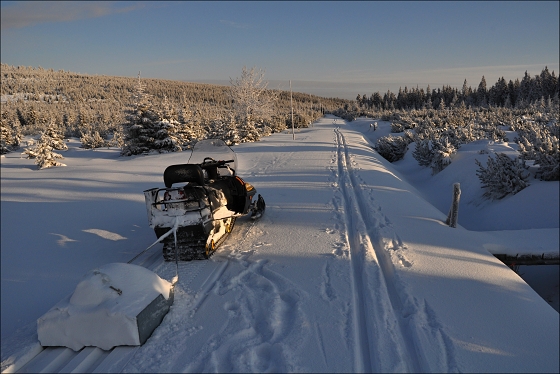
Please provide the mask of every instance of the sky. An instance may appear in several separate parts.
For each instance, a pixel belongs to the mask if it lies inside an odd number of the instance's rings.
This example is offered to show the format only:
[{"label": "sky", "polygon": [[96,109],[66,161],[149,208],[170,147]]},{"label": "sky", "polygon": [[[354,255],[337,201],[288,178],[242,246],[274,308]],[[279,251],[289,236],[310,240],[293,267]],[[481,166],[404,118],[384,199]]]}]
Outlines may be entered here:
[{"label": "sky", "polygon": [[508,81],[522,78],[525,71],[534,76],[546,66],[557,75],[559,70],[559,1],[434,2],[298,1],[280,2],[266,1],[235,2],[205,1],[197,2],[21,1],[1,1],[1,62],[6,64],[49,68],[95,75],[123,76],[152,78],[226,84],[240,75],[243,67],[262,69],[270,88],[289,89],[290,79],[294,90],[323,96],[353,99],[359,94],[391,91],[398,92],[399,87],[437,88],[446,85],[461,87],[465,79],[474,89],[484,75],[489,87],[502,77]]}]

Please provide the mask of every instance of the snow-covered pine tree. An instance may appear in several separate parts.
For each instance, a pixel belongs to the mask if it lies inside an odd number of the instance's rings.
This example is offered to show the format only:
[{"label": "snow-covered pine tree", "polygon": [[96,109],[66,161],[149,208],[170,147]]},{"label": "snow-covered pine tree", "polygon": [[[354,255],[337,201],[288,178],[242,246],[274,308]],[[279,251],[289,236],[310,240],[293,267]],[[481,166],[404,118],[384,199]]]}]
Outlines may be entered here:
[{"label": "snow-covered pine tree", "polygon": [[165,119],[161,113],[158,113],[154,107],[150,96],[144,93],[144,86],[140,79],[139,73],[137,86],[133,97],[134,101],[133,108],[126,117],[127,121],[123,126],[123,131],[125,135],[124,145],[120,153],[124,156],[149,153],[151,151],[164,152],[181,151],[180,140],[175,136],[177,122],[174,120]]},{"label": "snow-covered pine tree", "polygon": [[560,172],[559,168],[560,158],[560,140],[559,142],[560,127],[555,121],[546,125],[540,125],[530,121],[526,121],[513,127],[520,135],[514,140],[518,143],[521,156],[525,160],[534,160],[539,167],[536,174],[541,180],[552,181],[560,180]]},{"label": "snow-covered pine tree", "polygon": [[440,100],[438,108],[440,110],[445,110],[446,108],[445,102],[443,96]]},{"label": "snow-covered pine tree", "polygon": [[125,138],[122,128],[122,126],[119,126],[113,131],[112,138],[108,139],[107,146],[117,147],[122,149],[125,145],[124,140],[124,136]]},{"label": "snow-covered pine tree", "polygon": [[451,156],[457,152],[457,148],[452,144],[447,137],[444,137],[439,139],[432,142],[432,152],[433,156],[430,165],[433,174],[436,174],[441,171],[451,163]]},{"label": "snow-covered pine tree", "polygon": [[21,133],[21,129],[17,121],[9,121],[4,114],[3,112],[0,125],[0,154],[5,154],[15,150],[19,147],[22,137]]},{"label": "snow-covered pine tree", "polygon": [[477,103],[479,106],[486,107],[487,105],[487,86],[486,81],[484,76],[482,76],[482,78],[477,89],[476,95],[477,99]]},{"label": "snow-covered pine tree", "polygon": [[510,194],[515,194],[530,185],[528,181],[529,177],[529,173],[523,159],[517,157],[513,160],[507,155],[503,153],[497,153],[494,158],[489,155],[486,169],[477,159],[475,162],[479,168],[476,173],[482,183],[482,187],[486,189],[484,196],[493,200],[501,199]]},{"label": "snow-covered pine tree", "polygon": [[62,133],[53,120],[47,127],[44,134],[50,139],[49,144],[53,149],[58,150],[67,150],[68,148],[65,142],[64,137]]},{"label": "snow-covered pine tree", "polygon": [[4,155],[12,151],[11,145],[12,133],[11,128],[4,124],[3,120],[0,126],[0,154]]},{"label": "snow-covered pine tree", "polygon": [[412,154],[414,159],[417,161],[420,166],[426,167],[431,165],[432,159],[434,153],[431,146],[431,139],[416,139],[415,144],[415,149]]},{"label": "snow-covered pine tree", "polygon": [[430,167],[432,170],[432,174],[436,174],[441,171],[450,164],[452,155],[456,153],[459,145],[455,145],[449,138],[447,135],[439,138],[431,139],[429,137],[422,139],[417,136],[415,136],[416,147],[412,154],[412,155],[420,166]]},{"label": "snow-covered pine tree", "polygon": [[59,159],[63,159],[63,156],[53,151],[54,147],[49,144],[49,139],[43,140],[44,134],[40,140],[37,146],[36,150],[36,154],[37,154],[35,163],[37,164],[39,169],[43,169],[52,167],[57,166],[66,166],[66,165],[55,160]]},{"label": "snow-covered pine tree", "polygon": [[38,167],[38,169],[43,169],[58,166],[66,166],[66,165],[55,160],[59,159],[63,159],[63,156],[53,150],[68,149],[65,143],[62,148],[60,143],[62,136],[58,133],[54,123],[51,123],[45,132],[41,136],[36,146],[36,147],[27,149],[22,153],[27,155],[30,158],[35,158],[35,163]]}]

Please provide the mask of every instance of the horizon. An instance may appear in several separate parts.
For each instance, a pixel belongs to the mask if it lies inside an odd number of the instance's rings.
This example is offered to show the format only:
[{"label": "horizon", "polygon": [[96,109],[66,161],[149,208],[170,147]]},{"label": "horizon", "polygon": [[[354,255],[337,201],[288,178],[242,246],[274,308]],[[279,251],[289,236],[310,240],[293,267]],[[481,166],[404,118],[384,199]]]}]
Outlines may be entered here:
[{"label": "horizon", "polygon": [[405,87],[438,88],[445,86],[460,88],[466,78],[468,86],[476,88],[484,76],[490,87],[502,76],[506,81],[522,79],[526,70],[533,77],[546,67],[557,75],[559,70],[559,2],[553,2],[315,2],[151,2],[1,1],[1,52],[3,63],[14,66],[32,66],[97,75],[136,77],[139,71],[146,78],[229,85],[229,80],[240,76],[243,67],[262,69],[270,88],[289,90],[290,79],[294,91],[325,97],[355,100],[357,95],[393,92]]},{"label": "horizon", "polygon": [[[342,99],[355,101],[358,94],[362,95],[367,94],[368,98],[372,93],[379,92],[382,96],[388,91],[370,90],[367,89],[375,85],[371,83],[348,83],[341,87],[339,82],[303,81],[292,81],[292,91],[330,99]],[[168,80],[189,83],[196,83],[223,86],[230,86],[230,80],[204,79],[192,80],[145,77],[141,75],[141,78],[161,80]],[[437,85],[429,84],[425,86],[419,85],[408,85],[400,86],[396,89],[387,89],[396,95],[401,87],[410,89],[417,88],[426,90],[429,85],[432,91],[447,86],[454,88],[461,89],[463,84],[451,84],[441,83]],[[289,91],[289,81],[273,80],[266,80],[269,89],[276,89],[285,91]],[[78,72],[64,70],[67,73],[81,74],[95,76],[95,75],[111,77],[112,76],[122,78],[137,78],[138,75],[134,76],[118,76],[102,74],[93,74]],[[35,69],[40,68],[47,70],[51,69],[55,71],[63,70],[51,67],[35,66],[29,66],[19,65],[28,68],[30,67]],[[497,80],[490,80],[485,77],[487,83],[489,88],[496,84]],[[466,82],[475,91],[480,82],[473,84]],[[538,75],[546,66],[533,74],[528,72],[531,77]],[[523,75],[520,75],[510,80],[519,79],[520,82]],[[337,92],[339,96],[329,96],[333,92]],[[549,69],[550,74],[554,73],[557,76],[556,72]],[[505,82],[509,82],[508,78]]]}]

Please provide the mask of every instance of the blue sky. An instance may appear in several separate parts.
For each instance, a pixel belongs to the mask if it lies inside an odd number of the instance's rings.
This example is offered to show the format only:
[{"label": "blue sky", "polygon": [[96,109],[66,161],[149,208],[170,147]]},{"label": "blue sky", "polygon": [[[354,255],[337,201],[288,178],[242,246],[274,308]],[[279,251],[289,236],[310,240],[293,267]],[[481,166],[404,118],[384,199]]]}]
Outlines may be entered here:
[{"label": "blue sky", "polygon": [[140,70],[143,77],[229,84],[229,79],[240,76],[243,66],[262,68],[270,87],[287,89],[291,79],[295,90],[333,97],[355,98],[357,94],[392,91],[397,92],[400,87],[439,87],[446,85],[461,87],[465,78],[474,89],[484,74],[489,86],[502,76],[507,80],[521,78],[526,70],[532,75],[539,74],[545,66],[559,75],[559,2],[512,1],[464,2],[339,2],[333,1],[289,2],[97,2],[1,1],[1,63],[58,69],[89,74],[136,77]]}]

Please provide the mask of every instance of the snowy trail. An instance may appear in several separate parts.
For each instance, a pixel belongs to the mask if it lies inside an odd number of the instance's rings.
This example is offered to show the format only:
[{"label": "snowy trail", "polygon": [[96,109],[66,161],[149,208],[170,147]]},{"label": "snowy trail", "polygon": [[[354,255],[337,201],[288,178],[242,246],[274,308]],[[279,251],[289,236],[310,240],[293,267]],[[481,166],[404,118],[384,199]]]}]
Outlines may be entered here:
[{"label": "snowy trail", "polygon": [[[267,210],[260,220],[238,219],[232,233],[209,260],[176,263],[163,261],[160,244],[134,261],[168,280],[179,274],[173,307],[147,342],[142,347],[118,347],[107,353],[88,348],[76,354],[63,349],[48,349],[23,371],[36,372],[46,368],[52,371],[139,372],[470,372],[557,371],[558,315],[518,277],[483,248],[494,243],[488,237],[459,228],[453,230],[442,223],[446,216],[418,196],[392,166],[371,149],[371,143],[344,121],[327,116],[308,129],[298,130],[295,141],[290,133],[275,134],[255,143],[246,143],[237,148],[240,176],[253,184],[266,200]],[[154,240],[154,233],[143,224],[145,208],[140,198],[125,216],[108,222],[105,214],[90,222],[74,222],[72,228],[45,229],[45,236],[53,241],[49,254],[61,248],[89,250],[122,248],[122,257],[129,260]],[[120,162],[119,167],[137,172],[123,188],[131,196],[141,195],[141,190],[161,183],[161,170],[167,165],[184,162],[184,153],[142,157]],[[91,228],[107,230],[131,238],[129,242],[91,236]],[[37,343],[35,330],[29,328],[16,344]],[[63,247],[48,232],[57,232],[74,240]],[[50,170],[60,179],[69,178],[68,169]],[[129,209],[123,204],[117,204],[115,211]],[[119,261],[119,257],[107,257],[103,260]],[[518,330],[511,330],[512,323],[518,324]],[[133,182],[144,177],[143,185]],[[37,347],[28,346],[34,355]],[[117,182],[113,190],[121,192]],[[129,226],[136,231],[122,231]]]},{"label": "snowy trail", "polygon": [[[354,290],[353,294],[356,314],[356,333],[361,344],[356,351],[361,353],[358,358],[363,363],[359,369],[361,371],[400,371],[415,372],[422,371],[416,351],[402,318],[402,307],[399,296],[393,283],[393,265],[390,258],[384,253],[385,248],[379,248],[379,241],[374,242],[380,235],[376,232],[380,219],[387,220],[383,215],[377,212],[378,217],[371,217],[368,201],[364,197],[360,186],[352,169],[352,160],[346,140],[340,128],[335,128],[337,153],[339,185],[342,191],[346,215],[347,233],[350,246]],[[379,355],[384,349],[392,352],[396,355]],[[368,336],[376,340],[373,342],[368,342]],[[383,323],[391,325],[388,330]]]}]

